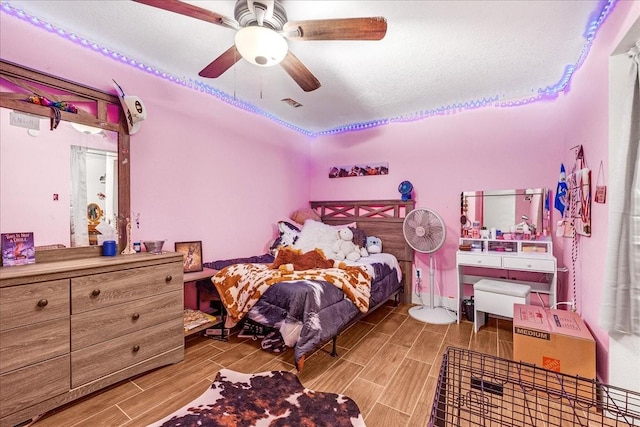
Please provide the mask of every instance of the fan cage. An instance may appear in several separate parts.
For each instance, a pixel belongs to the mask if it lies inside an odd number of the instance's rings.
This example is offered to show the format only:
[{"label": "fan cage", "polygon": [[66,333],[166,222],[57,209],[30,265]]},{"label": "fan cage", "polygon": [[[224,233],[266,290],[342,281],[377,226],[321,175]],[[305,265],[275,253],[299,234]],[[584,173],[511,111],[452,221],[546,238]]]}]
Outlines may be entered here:
[{"label": "fan cage", "polygon": [[438,250],[444,244],[446,236],[446,230],[444,222],[438,214],[431,210],[423,208],[411,210],[404,219],[403,228],[403,232],[406,242],[415,250],[421,253],[432,253]]}]

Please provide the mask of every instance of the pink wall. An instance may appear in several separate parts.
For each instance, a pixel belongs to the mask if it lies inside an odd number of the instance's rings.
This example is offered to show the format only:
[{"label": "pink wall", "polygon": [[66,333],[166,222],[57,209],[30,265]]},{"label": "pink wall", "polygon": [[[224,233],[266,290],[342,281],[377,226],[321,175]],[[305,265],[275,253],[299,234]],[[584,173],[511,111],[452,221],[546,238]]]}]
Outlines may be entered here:
[{"label": "pink wall", "polygon": [[[311,153],[312,164],[311,199],[369,199],[398,197],[397,185],[406,178],[414,184],[417,206],[432,209],[439,213],[447,225],[447,241],[436,254],[437,270],[436,281],[444,296],[455,296],[456,281],[455,252],[458,244],[459,222],[459,195],[461,191],[538,187],[549,187],[555,192],[560,162],[572,164],[573,158],[569,148],[583,143],[589,166],[594,170],[593,183],[601,159],[607,168],[608,130],[608,57],[640,12],[640,2],[619,1],[595,40],[587,60],[575,75],[568,93],[553,101],[541,102],[516,108],[489,108],[427,119],[419,122],[391,125],[356,133],[325,137],[312,144]],[[599,310],[607,233],[607,205],[593,204],[592,216],[593,236],[581,240],[576,275],[578,309],[598,340],[598,374],[605,382],[608,376],[607,358],[608,336],[598,325]],[[328,179],[327,174],[330,165],[389,161],[389,176]],[[571,242],[554,236],[554,251],[560,265],[571,267]],[[571,298],[571,274],[561,276],[560,301]],[[415,266],[428,270],[428,256],[417,254]],[[553,209],[551,221],[554,229],[559,213]]]},{"label": "pink wall", "polygon": [[[417,206],[432,209],[442,217],[447,226],[446,244],[434,255],[437,266],[436,284],[444,290],[443,295],[452,297],[456,295],[456,270],[455,257],[460,230],[460,195],[461,191],[494,190],[517,188],[555,187],[558,173],[558,162],[562,149],[562,124],[550,101],[517,108],[489,108],[427,119],[419,122],[396,124],[351,134],[345,134],[324,138],[313,143],[311,151],[312,164],[311,200],[398,198],[397,186],[403,180],[408,179],[414,184]],[[389,161],[389,175],[331,179],[327,177],[330,165]],[[417,254],[416,266],[428,271],[428,255]]]},{"label": "pink wall", "polygon": [[[609,57],[633,23],[640,15],[640,2],[620,1],[616,7],[594,42],[591,52],[572,82],[569,94],[559,101],[566,131],[564,138],[564,147],[561,158],[569,168],[574,164],[575,152],[572,148],[582,143],[587,164],[592,169],[592,194],[595,188],[599,165],[602,160],[604,167],[604,180],[608,183],[608,145]],[[592,236],[588,238],[581,238],[578,245],[578,257],[576,265],[576,288],[578,310],[596,337],[598,344],[598,373],[605,382],[608,377],[607,355],[609,346],[609,334],[600,328],[599,322],[608,232],[608,205],[592,203]],[[571,269],[571,244],[566,240],[562,263]],[[568,281],[574,280],[569,272]]]}]

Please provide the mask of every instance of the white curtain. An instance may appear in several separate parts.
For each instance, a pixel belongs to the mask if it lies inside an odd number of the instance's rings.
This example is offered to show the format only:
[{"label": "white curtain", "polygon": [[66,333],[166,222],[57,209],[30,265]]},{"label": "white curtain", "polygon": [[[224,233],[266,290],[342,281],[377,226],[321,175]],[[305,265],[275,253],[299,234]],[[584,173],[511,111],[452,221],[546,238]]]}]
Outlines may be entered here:
[{"label": "white curtain", "polygon": [[605,277],[601,315],[601,327],[610,332],[640,335],[640,149],[640,78],[639,74],[640,40],[629,52],[629,73],[625,88],[627,96],[623,110],[621,140],[616,142],[617,150],[610,162],[610,171],[608,195],[609,201],[609,233],[606,258]]},{"label": "white curtain", "polygon": [[87,183],[86,148],[75,146],[71,146],[71,247],[89,246],[88,222],[87,213]]}]

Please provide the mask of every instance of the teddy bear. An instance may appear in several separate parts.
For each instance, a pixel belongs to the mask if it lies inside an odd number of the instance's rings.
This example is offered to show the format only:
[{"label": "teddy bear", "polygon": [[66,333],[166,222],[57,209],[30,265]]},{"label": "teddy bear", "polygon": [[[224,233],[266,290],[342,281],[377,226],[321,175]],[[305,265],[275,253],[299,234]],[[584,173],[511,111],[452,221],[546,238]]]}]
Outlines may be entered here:
[{"label": "teddy bear", "polygon": [[339,261],[343,260],[356,261],[360,259],[362,255],[360,248],[352,241],[353,237],[353,232],[347,227],[338,229],[338,240],[334,244],[332,249],[334,253],[332,257]]},{"label": "teddy bear", "polygon": [[380,253],[382,252],[382,242],[380,238],[373,236],[367,236],[366,250],[371,254]]}]

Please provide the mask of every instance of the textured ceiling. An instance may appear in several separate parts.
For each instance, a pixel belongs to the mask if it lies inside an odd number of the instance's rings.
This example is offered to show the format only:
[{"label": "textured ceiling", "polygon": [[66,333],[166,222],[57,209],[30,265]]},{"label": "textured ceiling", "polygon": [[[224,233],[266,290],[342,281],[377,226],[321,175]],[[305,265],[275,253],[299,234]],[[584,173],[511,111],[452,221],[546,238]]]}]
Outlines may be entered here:
[{"label": "textured ceiling", "polygon": [[[10,1],[1,3],[3,15],[15,15],[18,10],[134,60],[183,80],[196,82],[215,95],[229,98],[302,132],[316,134],[350,129],[355,125],[417,119],[434,114],[482,105],[526,101],[545,91],[558,91],[588,51],[588,39],[612,2],[593,0],[551,1],[547,0],[449,1],[358,1],[282,0],[289,20],[383,16],[388,22],[387,35],[379,41],[288,41],[290,49],[320,81],[323,86],[312,92],[303,92],[280,66],[262,68],[242,60],[217,79],[198,77],[198,72],[234,43],[235,30],[130,1],[44,1]],[[187,2],[232,18],[235,0]],[[303,105],[295,109],[283,101],[287,97]]]}]

